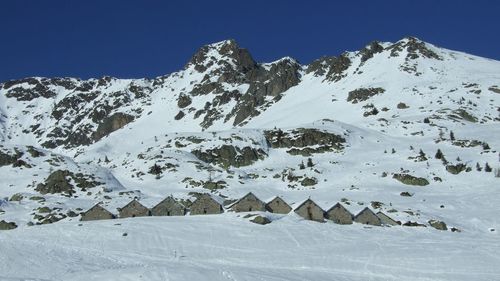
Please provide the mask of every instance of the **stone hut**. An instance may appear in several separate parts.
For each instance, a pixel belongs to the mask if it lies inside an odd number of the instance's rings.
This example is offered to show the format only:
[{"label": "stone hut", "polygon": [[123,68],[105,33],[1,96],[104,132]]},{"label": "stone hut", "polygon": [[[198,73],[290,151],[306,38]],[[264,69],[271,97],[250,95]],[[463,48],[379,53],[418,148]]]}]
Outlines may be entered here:
[{"label": "stone hut", "polygon": [[379,226],[381,225],[381,221],[379,217],[371,210],[367,207],[364,209],[355,216],[354,219],[355,222],[365,224]]},{"label": "stone hut", "polygon": [[236,212],[244,212],[261,211],[265,211],[265,203],[255,196],[253,193],[250,192],[237,201],[230,206],[230,209]]},{"label": "stone hut", "polygon": [[215,200],[211,195],[207,194],[202,194],[193,202],[190,208],[190,214],[193,215],[217,214],[223,213],[223,209],[222,204]]},{"label": "stone hut", "polygon": [[136,217],[149,216],[150,214],[150,210],[139,202],[138,200],[134,199],[122,208],[119,209],[119,218]]},{"label": "stone hut", "polygon": [[324,210],[320,207],[313,201],[310,199],[308,199],[302,203],[296,208],[295,208],[294,212],[300,216],[308,220],[318,221],[319,222],[323,222],[324,220]]},{"label": "stone hut", "polygon": [[284,214],[288,214],[292,209],[283,199],[277,196],[275,198],[270,201],[266,204],[266,210],[272,213]]},{"label": "stone hut", "polygon": [[379,211],[377,214],[381,222],[381,224],[386,225],[394,226],[395,225],[399,225],[402,223],[399,223],[387,215]]},{"label": "stone hut", "polygon": [[353,222],[353,216],[344,206],[339,203],[337,203],[331,208],[326,212],[326,215],[327,219],[331,220],[335,223],[340,224],[352,224]]},{"label": "stone hut", "polygon": [[98,204],[97,204],[85,212],[81,214],[81,221],[102,220],[110,219],[114,219],[115,217],[114,215],[103,207]]},{"label": "stone hut", "polygon": [[151,215],[154,216],[181,216],[185,215],[186,211],[186,209],[182,204],[177,201],[171,196],[169,196],[163,200],[151,209]]}]

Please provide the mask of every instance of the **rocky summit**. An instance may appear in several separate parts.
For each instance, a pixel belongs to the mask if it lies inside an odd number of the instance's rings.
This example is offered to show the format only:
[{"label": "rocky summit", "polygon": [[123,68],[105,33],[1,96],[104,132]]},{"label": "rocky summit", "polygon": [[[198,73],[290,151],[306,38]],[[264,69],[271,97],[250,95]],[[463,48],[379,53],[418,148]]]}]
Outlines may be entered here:
[{"label": "rocky summit", "polygon": [[[217,203],[224,207],[251,192],[266,202],[278,195],[293,207],[309,197],[326,210],[339,201],[355,213],[370,205],[405,225],[425,225],[442,230],[486,231],[497,228],[495,207],[499,203],[500,99],[500,62],[438,47],[410,36],[394,43],[373,41],[355,51],[323,57],[304,65],[289,56],[268,63],[256,62],[250,52],[231,39],[201,47],[188,61],[182,70],[152,79],[120,79],[106,76],[94,79],[29,77],[0,83],[0,218],[2,229],[25,228],[39,224],[79,220],[82,213],[99,203],[113,214],[136,197],[148,209],[170,196],[187,206],[202,194],[208,193],[223,200]],[[252,222],[266,224],[280,218],[257,216]]]}]

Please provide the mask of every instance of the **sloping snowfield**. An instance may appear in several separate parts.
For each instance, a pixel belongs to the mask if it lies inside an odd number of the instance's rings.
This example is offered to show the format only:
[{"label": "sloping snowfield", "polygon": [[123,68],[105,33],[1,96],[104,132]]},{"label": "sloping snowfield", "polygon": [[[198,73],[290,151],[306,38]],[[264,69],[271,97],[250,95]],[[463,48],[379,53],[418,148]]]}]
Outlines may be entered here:
[{"label": "sloping snowfield", "polygon": [[322,223],[300,220],[294,214],[279,218],[269,225],[256,225],[232,213],[222,215],[125,219],[93,222],[62,222],[52,225],[20,229],[0,233],[0,280],[7,280],[344,280],[500,280],[500,244],[497,232],[484,233],[474,232],[455,233],[440,231],[430,228],[390,227],[367,227],[357,224],[343,227],[330,222]]}]

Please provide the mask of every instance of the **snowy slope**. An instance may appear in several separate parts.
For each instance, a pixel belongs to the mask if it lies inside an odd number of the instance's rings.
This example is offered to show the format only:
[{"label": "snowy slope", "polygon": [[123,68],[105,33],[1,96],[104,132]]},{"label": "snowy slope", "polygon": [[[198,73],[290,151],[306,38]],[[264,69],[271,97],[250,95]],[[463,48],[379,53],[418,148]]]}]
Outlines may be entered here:
[{"label": "snowy slope", "polygon": [[341,226],[332,223],[322,224],[300,220],[296,218],[283,218],[265,226],[252,224],[231,214],[215,216],[206,216],[128,219],[118,221],[104,221],[88,223],[63,222],[55,225],[5,232],[0,235],[0,242],[2,246],[0,279],[5,280],[211,280],[341,280],[349,281],[366,280],[497,280],[500,275],[498,265],[500,261],[498,235],[471,233],[444,233],[429,229],[383,228],[366,228],[359,225]]}]

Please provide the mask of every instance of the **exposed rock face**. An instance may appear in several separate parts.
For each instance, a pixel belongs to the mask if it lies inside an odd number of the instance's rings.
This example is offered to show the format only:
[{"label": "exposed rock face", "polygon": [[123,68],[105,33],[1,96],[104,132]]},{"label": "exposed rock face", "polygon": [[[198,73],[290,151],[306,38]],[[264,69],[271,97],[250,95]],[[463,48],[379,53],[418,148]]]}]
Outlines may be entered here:
[{"label": "exposed rock face", "polygon": [[185,115],[186,114],[182,111],[177,112],[179,113],[174,117],[175,120],[179,120],[183,118]]},{"label": "exposed rock face", "polygon": [[362,49],[359,53],[361,56],[361,62],[363,63],[365,62],[374,56],[374,54],[382,52],[385,49],[380,44],[378,41],[374,41],[369,44],[369,45]]},{"label": "exposed rock face", "polygon": [[500,94],[500,87],[499,87],[495,85],[496,86],[492,86],[488,88],[488,90],[495,93]]},{"label": "exposed rock face", "polygon": [[209,181],[203,182],[203,188],[208,189],[212,191],[214,190],[223,189],[227,187],[227,183],[224,181],[221,180],[216,182],[214,181]]},{"label": "exposed rock face", "polygon": [[219,165],[226,168],[231,166],[234,167],[238,167],[247,166],[253,164],[255,161],[264,159],[266,155],[262,149],[257,149],[250,147],[245,147],[241,148],[230,145],[223,145],[217,148],[204,150],[195,150],[191,152],[199,159],[207,163]]},{"label": "exposed rock face", "polygon": [[[10,98],[15,98],[19,101],[30,101],[36,98],[42,97],[45,98],[52,98],[57,94],[47,86],[52,84],[51,79],[47,79],[45,78],[40,80],[33,78],[25,78],[25,79],[9,81],[5,83],[3,88],[8,90],[6,96]],[[58,79],[53,82],[60,82],[65,83],[62,79]],[[70,82],[67,79],[66,82]]]},{"label": "exposed rock face", "polygon": [[[6,97],[33,103],[37,99],[53,99],[53,104],[50,110],[50,115],[42,114],[35,115],[33,124],[24,128],[23,133],[31,133],[38,139],[45,139],[39,143],[46,148],[54,148],[60,146],[68,148],[90,144],[96,140],[93,136],[103,136],[95,133],[95,128],[120,108],[130,106],[134,99],[141,100],[143,104],[149,100],[149,94],[152,90],[146,80],[136,80],[143,85],[138,85],[135,81],[120,85],[121,89],[110,93],[109,86],[113,83],[121,83],[117,79],[109,77],[98,79],[81,80],[70,78],[30,78],[9,81],[3,84]],[[140,114],[141,108],[135,108],[127,114],[136,116]],[[57,102],[56,93],[64,93],[64,97]],[[31,108],[32,104],[26,107]],[[43,118],[44,122],[40,122]]]},{"label": "exposed rock face", "polygon": [[257,216],[255,217],[250,221],[257,224],[264,225],[271,223],[271,219],[270,221],[267,217],[261,216]]},{"label": "exposed rock face", "polygon": [[433,51],[427,47],[425,43],[413,37],[407,37],[387,48],[391,51],[391,56],[399,56],[401,51],[406,50],[407,52],[407,59],[416,59],[421,56],[425,58],[429,58],[439,60],[443,60],[440,56]]},{"label": "exposed rock face", "polygon": [[395,174],[394,173],[393,178],[399,181],[404,184],[408,185],[425,186],[429,184],[428,180],[424,178],[421,178],[417,177],[407,174]]},{"label": "exposed rock face", "polygon": [[428,222],[430,226],[431,226],[436,229],[441,230],[446,230],[448,229],[446,223],[442,221],[434,220],[429,220]]},{"label": "exposed rock face", "polygon": [[347,54],[343,54],[338,57],[329,56],[331,57],[323,57],[319,59],[312,62],[306,69],[306,73],[312,73],[316,76],[321,76],[325,75],[325,80],[333,82],[337,82],[346,76],[345,71],[350,67],[352,63]]},{"label": "exposed rock face", "polygon": [[9,200],[10,201],[16,201],[18,202],[24,199],[24,195],[21,193],[15,193],[17,194],[13,194]]},{"label": "exposed rock face", "polygon": [[[295,155],[301,155],[308,156],[314,153],[320,153],[328,151],[343,150],[343,143],[345,143],[345,139],[341,136],[316,129],[300,128],[298,129],[289,131],[275,130],[265,131],[264,133],[267,141],[272,148],[292,148],[286,152]],[[314,148],[310,148],[309,146],[314,146]]]},{"label": "exposed rock face", "polygon": [[9,230],[17,228],[17,226],[15,222],[8,222],[4,220],[1,220],[0,223],[0,230]]},{"label": "exposed rock face", "polygon": [[[301,65],[293,59],[286,58],[270,64],[257,64],[252,58],[248,51],[239,47],[233,39],[222,42],[205,46],[198,51],[186,66],[186,68],[193,67],[196,71],[205,73],[205,78],[193,86],[193,90],[188,93],[192,96],[206,95],[210,93],[217,95],[212,103],[207,103],[203,109],[198,109],[195,116],[197,118],[203,115],[203,120],[200,124],[204,128],[209,128],[216,120],[223,119],[225,123],[234,117],[233,125],[243,124],[247,119],[260,114],[260,111],[271,105],[275,101],[281,98],[280,94],[299,83]],[[223,84],[238,85],[247,84],[249,89],[242,93],[238,90],[227,90]],[[220,114],[218,107],[235,100],[235,105],[228,114]],[[187,98],[183,100],[179,99],[178,104],[181,108],[188,103]],[[266,97],[272,97],[271,101]]]},{"label": "exposed rock face", "polygon": [[460,164],[452,165],[447,165],[446,168],[447,171],[452,174],[459,174],[461,172],[466,170],[467,168],[467,166],[465,164],[461,163]]},{"label": "exposed rock face", "polygon": [[192,103],[192,101],[190,97],[186,95],[180,95],[178,100],[177,104],[179,108],[184,108],[188,106]]},{"label": "exposed rock face", "polygon": [[355,104],[359,102],[368,100],[369,98],[378,94],[384,93],[386,91],[382,88],[359,88],[348,93],[347,101],[352,103]]},{"label": "exposed rock face", "polygon": [[451,118],[457,120],[465,120],[469,122],[475,123],[479,120],[478,119],[467,111],[463,109],[456,109],[458,110],[454,110],[449,116]]},{"label": "exposed rock face", "polygon": [[58,193],[65,194],[71,196],[75,192],[74,187],[70,182],[70,177],[72,173],[66,170],[58,170],[49,175],[50,176],[46,179],[45,184],[40,183],[35,190],[39,191],[41,194],[54,193]]},{"label": "exposed rock face", "polygon": [[95,181],[92,176],[86,176],[80,173],[75,174],[67,170],[57,170],[52,173],[49,176],[45,181],[45,183],[38,184],[35,190],[43,194],[51,193],[52,194],[58,193],[62,194],[66,196],[72,196],[75,192],[75,188],[72,183],[72,181],[75,182],[77,187],[84,191],[88,188],[93,188],[103,183]]},{"label": "exposed rock face", "polygon": [[209,56],[213,53],[214,48],[220,55],[230,58],[235,63],[238,71],[247,72],[252,69],[257,65],[247,50],[239,47],[237,43],[233,40],[227,40],[216,44],[208,45],[201,47],[193,56],[186,66],[186,68],[193,65],[196,70],[200,72],[203,72],[209,67],[220,62],[215,59],[217,58]]},{"label": "exposed rock face", "polygon": [[416,222],[408,221],[402,224],[403,226],[416,227],[426,227],[426,225]]},{"label": "exposed rock face", "polygon": [[304,178],[301,182],[301,185],[304,186],[313,186],[317,184],[318,183],[316,178],[312,177],[308,177]]},{"label": "exposed rock face", "polygon": [[241,123],[249,117],[255,116],[260,113],[257,109],[260,107],[265,107],[269,105],[266,101],[266,97],[270,96],[277,100],[281,98],[280,94],[299,83],[300,79],[299,71],[302,67],[296,61],[287,58],[272,64],[269,70],[262,67],[251,72],[247,76],[250,86],[248,90],[241,98],[239,102],[229,116],[235,115],[235,119],[232,125],[237,125]]},{"label": "exposed rock face", "polygon": [[93,135],[93,140],[97,141],[115,131],[123,127],[134,120],[133,116],[122,113],[116,113],[109,117],[108,117],[102,121],[99,125],[96,131]]},{"label": "exposed rock face", "polygon": [[18,152],[14,154],[10,154],[5,152],[0,151],[0,167],[5,166],[11,165],[15,164],[18,159],[22,156],[22,153]]}]

